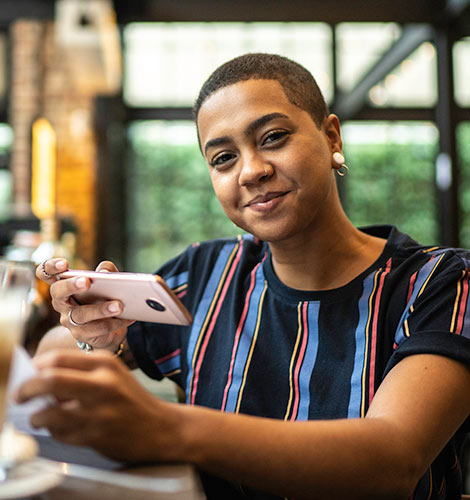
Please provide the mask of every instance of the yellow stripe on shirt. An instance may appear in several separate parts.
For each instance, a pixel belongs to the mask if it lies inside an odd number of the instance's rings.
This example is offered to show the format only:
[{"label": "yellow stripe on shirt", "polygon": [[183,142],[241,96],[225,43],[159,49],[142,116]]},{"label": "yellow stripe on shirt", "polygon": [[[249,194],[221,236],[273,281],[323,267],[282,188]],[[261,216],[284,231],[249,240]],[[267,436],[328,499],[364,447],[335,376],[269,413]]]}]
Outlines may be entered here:
[{"label": "yellow stripe on shirt", "polygon": [[244,368],[242,384],[238,395],[236,408],[234,412],[238,414],[241,403],[243,393],[246,382],[248,372],[258,335],[261,317],[261,313],[265,295],[267,288],[267,281],[265,281],[263,291],[261,295],[260,300],[258,307],[258,315],[257,319],[254,333],[247,361]]}]

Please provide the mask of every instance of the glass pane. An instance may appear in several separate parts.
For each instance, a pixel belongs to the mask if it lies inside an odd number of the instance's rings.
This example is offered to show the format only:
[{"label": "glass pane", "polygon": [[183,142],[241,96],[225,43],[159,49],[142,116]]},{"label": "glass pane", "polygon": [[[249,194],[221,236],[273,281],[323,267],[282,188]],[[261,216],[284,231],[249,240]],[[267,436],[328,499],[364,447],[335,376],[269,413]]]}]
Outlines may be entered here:
[{"label": "glass pane", "polygon": [[128,191],[128,244],[127,267],[131,271],[151,272],[192,243],[218,237],[230,236],[241,234],[241,230],[232,224],[223,212],[213,192],[208,171],[197,144],[195,126],[190,122],[145,121],[133,123],[129,129],[129,136],[132,149],[132,157],[128,163],[126,187]]},{"label": "glass pane", "polygon": [[393,43],[399,36],[401,31],[400,27],[394,23],[341,23],[336,27],[338,73],[337,77],[338,81],[337,83],[340,90],[345,92],[352,89],[375,63],[380,59],[383,54]]},{"label": "glass pane", "polygon": [[7,58],[8,60],[7,49],[8,45],[7,40],[7,35],[4,33],[0,33],[0,102],[5,101],[5,96],[7,89]]},{"label": "glass pane", "polygon": [[407,106],[412,107],[424,107],[433,106],[437,100],[436,54],[434,46],[430,42],[425,42],[398,66],[381,82],[373,87],[369,93],[369,98],[372,105],[379,107]]},{"label": "glass pane", "polygon": [[470,38],[467,38],[454,44],[453,49],[454,73],[455,101],[461,106],[466,107],[470,106],[470,63],[469,65],[470,57]]},{"label": "glass pane", "polygon": [[11,175],[9,171],[4,169],[0,169],[0,221],[6,219],[10,214],[10,210],[12,194],[12,182]]},{"label": "glass pane", "polygon": [[[344,92],[352,90],[369,70],[398,39],[401,33],[400,27],[393,23],[342,23],[337,26],[338,66],[338,88]],[[436,102],[437,94],[437,86],[435,66],[436,62],[435,51],[433,45],[429,43],[424,43],[387,76],[384,80],[372,88],[369,94],[370,103],[374,106],[430,106]]]},{"label": "glass pane", "polygon": [[11,147],[13,140],[13,133],[12,129],[9,125],[4,123],[0,123],[0,152],[4,152],[9,150]]},{"label": "glass pane", "polygon": [[356,226],[388,223],[393,224],[423,244],[436,244],[437,238],[436,205],[434,191],[434,160],[436,153],[438,137],[437,129],[432,124],[411,122],[390,124],[378,123],[357,123],[349,122],[343,126],[344,152],[351,173],[345,178],[345,207],[347,213]]},{"label": "glass pane", "polygon": [[461,229],[460,233],[461,245],[466,248],[470,248],[470,122],[464,122],[466,123],[461,123],[457,129],[457,150],[461,174],[460,178],[459,189],[461,207]]},{"label": "glass pane", "polygon": [[247,52],[274,52],[291,58],[306,66],[315,76],[327,99],[331,99],[332,94],[330,77],[331,43],[331,32],[329,26],[321,23],[135,23],[127,26],[124,31],[124,59],[125,63],[124,96],[127,103],[132,106],[192,106],[199,90],[204,81],[217,66],[230,59]]},{"label": "glass pane", "polygon": [[9,162],[9,157],[13,139],[13,133],[11,128],[8,124],[0,123],[0,220],[6,219],[10,214],[12,198],[12,179],[10,171],[8,170]]}]

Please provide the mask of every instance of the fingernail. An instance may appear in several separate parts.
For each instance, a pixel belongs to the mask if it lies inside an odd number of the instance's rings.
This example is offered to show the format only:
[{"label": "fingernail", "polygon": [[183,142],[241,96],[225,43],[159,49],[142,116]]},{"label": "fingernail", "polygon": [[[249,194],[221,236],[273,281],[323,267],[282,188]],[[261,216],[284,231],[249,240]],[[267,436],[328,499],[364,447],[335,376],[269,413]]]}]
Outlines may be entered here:
[{"label": "fingernail", "polygon": [[114,313],[120,312],[120,304],[117,302],[113,302],[109,304],[108,307],[109,312]]},{"label": "fingernail", "polygon": [[67,265],[65,260],[60,260],[55,263],[55,268],[60,271],[66,269]]},{"label": "fingernail", "polygon": [[78,288],[84,288],[86,284],[86,279],[84,277],[81,277],[77,278],[75,283]]}]

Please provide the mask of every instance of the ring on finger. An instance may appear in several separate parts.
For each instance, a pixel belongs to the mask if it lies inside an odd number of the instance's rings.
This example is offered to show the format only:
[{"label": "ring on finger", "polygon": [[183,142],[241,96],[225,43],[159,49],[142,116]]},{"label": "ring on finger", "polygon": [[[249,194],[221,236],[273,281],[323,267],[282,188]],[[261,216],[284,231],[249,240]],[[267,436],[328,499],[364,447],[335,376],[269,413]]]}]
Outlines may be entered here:
[{"label": "ring on finger", "polygon": [[49,279],[53,277],[53,275],[49,274],[45,269],[45,264],[46,260],[42,262],[40,266],[41,271],[45,277]]},{"label": "ring on finger", "polygon": [[68,313],[68,320],[71,325],[76,326],[83,326],[83,324],[80,324],[74,321],[72,317],[72,313],[73,309],[70,309]]}]

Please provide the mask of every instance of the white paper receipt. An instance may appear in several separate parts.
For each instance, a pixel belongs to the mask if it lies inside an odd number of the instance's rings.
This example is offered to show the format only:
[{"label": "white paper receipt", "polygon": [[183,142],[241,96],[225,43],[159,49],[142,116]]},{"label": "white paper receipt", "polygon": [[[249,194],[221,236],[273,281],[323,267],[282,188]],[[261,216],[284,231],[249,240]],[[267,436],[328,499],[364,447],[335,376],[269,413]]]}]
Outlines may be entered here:
[{"label": "white paper receipt", "polygon": [[11,364],[8,384],[7,397],[8,400],[6,421],[13,423],[17,430],[31,434],[37,434],[50,435],[46,429],[36,429],[31,426],[29,420],[32,414],[42,409],[51,403],[51,399],[47,397],[39,397],[22,404],[16,404],[12,399],[11,395],[22,383],[36,375],[37,371],[30,356],[23,347],[16,347]]}]

